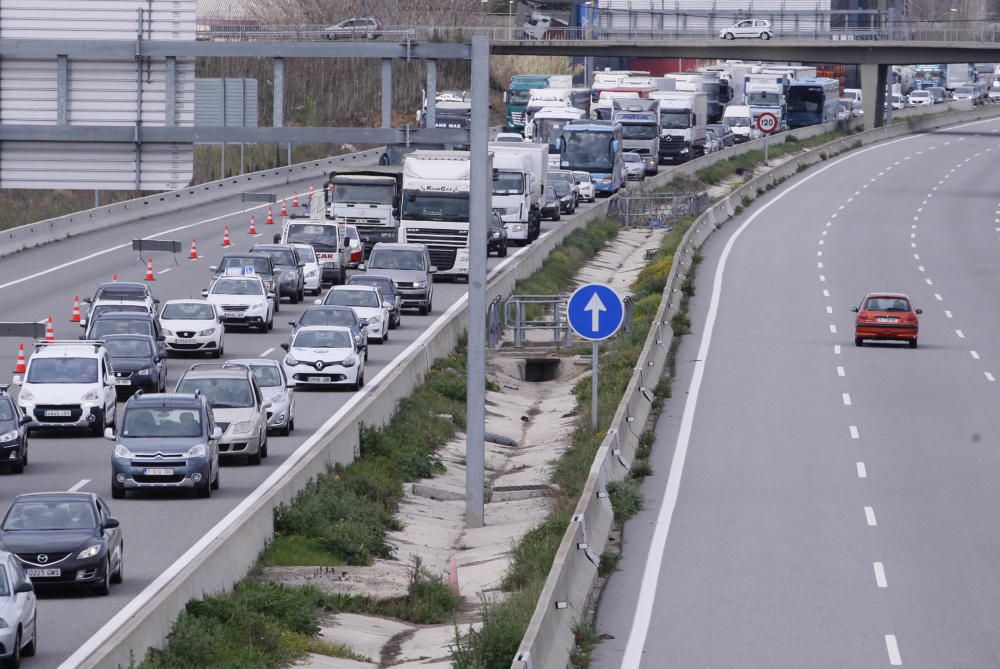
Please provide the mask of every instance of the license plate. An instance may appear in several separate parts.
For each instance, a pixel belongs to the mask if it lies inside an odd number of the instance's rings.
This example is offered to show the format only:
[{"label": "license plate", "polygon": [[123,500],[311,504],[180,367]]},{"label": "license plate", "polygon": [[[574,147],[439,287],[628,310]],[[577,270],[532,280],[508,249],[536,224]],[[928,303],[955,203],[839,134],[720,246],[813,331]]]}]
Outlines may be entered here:
[{"label": "license plate", "polygon": [[224,318],[235,319],[241,318],[242,316],[243,315],[237,312],[224,312]]},{"label": "license plate", "polygon": [[42,577],[57,577],[61,576],[61,569],[57,568],[28,568],[24,570],[29,578]]},{"label": "license plate", "polygon": [[323,376],[311,376],[307,378],[307,382],[312,383],[326,383],[330,382],[330,378]]},{"label": "license plate", "polygon": [[71,410],[45,410],[44,415],[48,417],[71,417]]},{"label": "license plate", "polygon": [[893,323],[898,322],[898,319],[893,317],[879,317],[875,320],[878,322],[885,323]]},{"label": "license plate", "polygon": [[143,470],[145,475],[150,476],[171,476],[174,474],[174,470],[171,468],[146,468]]},{"label": "license plate", "polygon": [[115,385],[122,386],[127,386],[131,385],[131,383],[130,379],[116,379],[115,381]]}]

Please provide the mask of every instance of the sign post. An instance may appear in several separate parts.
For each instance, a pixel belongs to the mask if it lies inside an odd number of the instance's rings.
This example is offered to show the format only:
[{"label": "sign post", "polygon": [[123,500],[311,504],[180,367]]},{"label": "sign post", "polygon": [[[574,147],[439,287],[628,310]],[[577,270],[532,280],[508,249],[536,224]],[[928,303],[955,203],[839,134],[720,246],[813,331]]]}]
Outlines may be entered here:
[{"label": "sign post", "polygon": [[592,342],[592,430],[598,432],[598,404],[599,342],[610,337],[618,331],[624,319],[624,306],[620,296],[610,288],[602,284],[586,284],[577,289],[571,296],[567,304],[567,320],[572,330],[579,336]]},{"label": "sign post", "polygon": [[756,122],[758,129],[764,134],[764,165],[768,165],[768,151],[769,137],[777,128],[778,124],[778,120],[775,114],[768,112],[764,112],[759,115]]}]

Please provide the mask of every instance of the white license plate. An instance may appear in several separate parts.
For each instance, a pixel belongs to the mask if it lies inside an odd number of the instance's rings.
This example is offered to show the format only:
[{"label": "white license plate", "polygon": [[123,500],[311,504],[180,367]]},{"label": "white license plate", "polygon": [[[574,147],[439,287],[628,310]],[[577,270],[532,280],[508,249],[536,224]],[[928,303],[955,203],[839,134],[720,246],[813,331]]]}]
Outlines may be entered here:
[{"label": "white license plate", "polygon": [[71,410],[45,410],[44,415],[47,417],[71,417]]},{"label": "white license plate", "polygon": [[898,322],[898,318],[888,317],[878,317],[875,321],[882,323],[893,323]]},{"label": "white license plate", "polygon": [[311,376],[307,378],[307,382],[312,383],[327,383],[331,382],[330,377],[322,376]]},{"label": "white license plate", "polygon": [[28,568],[24,570],[29,578],[42,577],[57,577],[61,576],[61,569],[57,568]]},{"label": "white license plate", "polygon": [[237,319],[242,317],[242,314],[238,312],[224,312],[224,317],[227,318],[233,319]]},{"label": "white license plate", "polygon": [[174,474],[174,470],[171,468],[144,468],[144,475],[151,476],[171,476]]},{"label": "white license plate", "polygon": [[129,386],[132,384],[131,383],[130,379],[116,379],[115,381],[115,385],[122,386]]}]

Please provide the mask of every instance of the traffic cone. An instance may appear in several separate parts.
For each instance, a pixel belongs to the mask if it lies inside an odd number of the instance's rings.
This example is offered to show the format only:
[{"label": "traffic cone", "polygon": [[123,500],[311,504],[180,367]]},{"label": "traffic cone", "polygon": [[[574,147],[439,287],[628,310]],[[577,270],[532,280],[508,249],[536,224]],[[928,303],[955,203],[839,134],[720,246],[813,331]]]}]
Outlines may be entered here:
[{"label": "traffic cone", "polygon": [[45,341],[55,341],[55,338],[52,318],[50,315],[47,320],[45,335]]},{"label": "traffic cone", "polygon": [[288,216],[288,214],[286,206],[286,201],[283,199],[281,202],[281,207],[280,214],[283,218]]},{"label": "traffic cone", "polygon": [[24,344],[20,342],[14,373],[17,374],[22,374],[26,372],[26,361],[24,351]]},{"label": "traffic cone", "polygon": [[272,207],[270,205],[268,208],[266,220],[266,224],[269,225],[273,225],[274,223],[272,211]]},{"label": "traffic cone", "polygon": [[153,263],[151,258],[148,258],[146,273],[144,279],[146,281],[156,281],[153,273]]},{"label": "traffic cone", "polygon": [[74,298],[74,303],[72,309],[71,319],[70,322],[73,323],[81,323],[81,317],[78,294]]},{"label": "traffic cone", "polygon": [[311,182],[309,185],[308,197],[307,201],[311,203],[313,197],[314,191],[314,184]]},{"label": "traffic cone", "polygon": [[192,237],[192,243],[190,252],[189,257],[190,260],[197,260],[199,257],[196,246],[196,239]]},{"label": "traffic cone", "polygon": [[226,225],[224,229],[224,234],[222,244],[222,246],[227,247],[231,245],[228,225]]},{"label": "traffic cone", "polygon": [[252,235],[256,235],[257,231],[255,225],[255,216],[251,214],[250,223],[248,234]]},{"label": "traffic cone", "polygon": [[297,192],[297,191],[293,193],[293,199],[292,204],[293,208],[299,208],[300,206],[298,199]]},{"label": "traffic cone", "polygon": [[118,281],[118,277],[117,274],[113,274],[113,281],[116,282]]}]

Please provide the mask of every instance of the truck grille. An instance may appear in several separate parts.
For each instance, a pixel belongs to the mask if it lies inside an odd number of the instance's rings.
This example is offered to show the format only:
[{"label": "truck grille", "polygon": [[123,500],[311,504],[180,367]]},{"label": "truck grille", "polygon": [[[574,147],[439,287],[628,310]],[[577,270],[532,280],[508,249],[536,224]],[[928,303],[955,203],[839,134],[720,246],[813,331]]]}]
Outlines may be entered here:
[{"label": "truck grille", "polygon": [[436,268],[441,271],[450,270],[454,265],[456,253],[455,249],[443,248],[431,248],[429,251],[431,261]]},{"label": "truck grille", "polygon": [[524,125],[524,112],[511,112],[511,118],[512,122],[517,125]]},{"label": "truck grille", "polygon": [[386,227],[391,224],[382,220],[383,219],[375,218],[350,217],[342,219],[348,224],[357,225],[362,225],[384,227]]},{"label": "truck grille", "polygon": [[406,231],[406,238],[408,243],[424,243],[428,248],[431,260],[435,267],[442,271],[451,269],[455,262],[456,250],[468,246],[468,230],[444,230],[429,228],[411,228]]},{"label": "truck grille", "polygon": [[683,139],[661,138],[660,143],[660,148],[661,152],[670,151],[676,151],[684,147],[686,143]]}]

